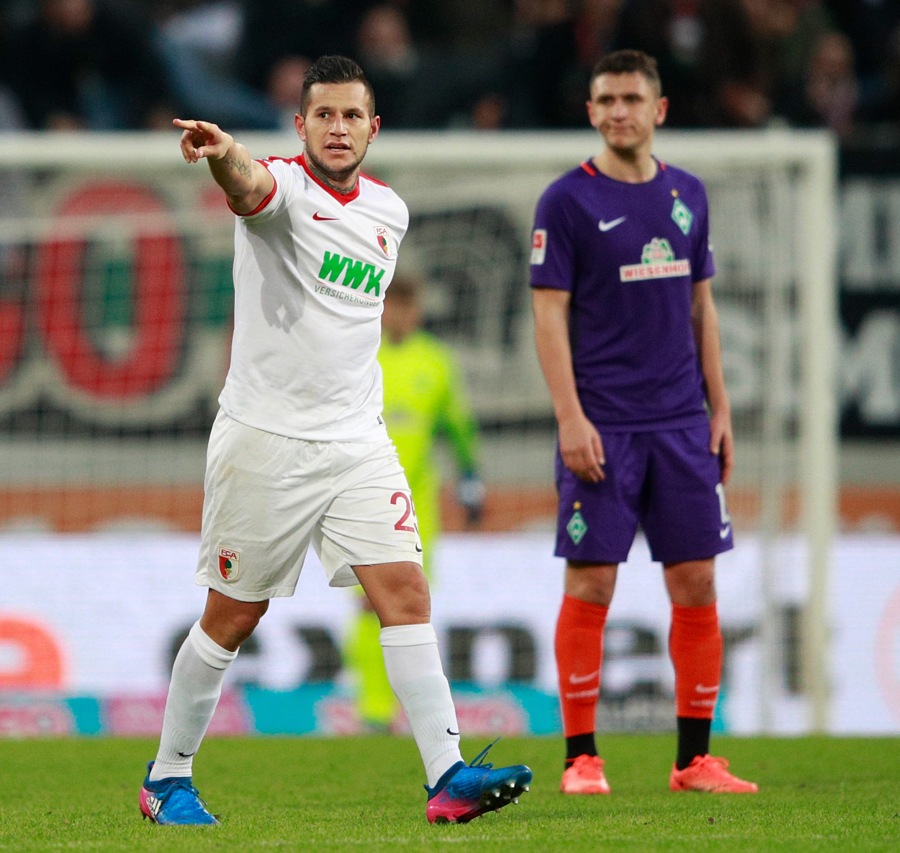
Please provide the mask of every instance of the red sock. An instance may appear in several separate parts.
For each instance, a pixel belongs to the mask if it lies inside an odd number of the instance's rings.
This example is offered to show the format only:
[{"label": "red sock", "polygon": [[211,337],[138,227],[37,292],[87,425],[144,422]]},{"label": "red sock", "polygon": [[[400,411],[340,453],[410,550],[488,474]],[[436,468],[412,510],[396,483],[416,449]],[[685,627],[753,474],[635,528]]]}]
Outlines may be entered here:
[{"label": "red sock", "polygon": [[564,733],[566,737],[596,731],[596,709],[599,696],[603,633],[609,608],[586,602],[565,594],[560,608],[555,635],[555,650],[558,673],[560,702]]},{"label": "red sock", "polygon": [[709,605],[698,607],[688,607],[673,605],[669,644],[669,650],[675,672],[676,712],[678,717],[686,717],[712,719],[718,694],[723,658],[723,642],[718,619],[716,602]]}]

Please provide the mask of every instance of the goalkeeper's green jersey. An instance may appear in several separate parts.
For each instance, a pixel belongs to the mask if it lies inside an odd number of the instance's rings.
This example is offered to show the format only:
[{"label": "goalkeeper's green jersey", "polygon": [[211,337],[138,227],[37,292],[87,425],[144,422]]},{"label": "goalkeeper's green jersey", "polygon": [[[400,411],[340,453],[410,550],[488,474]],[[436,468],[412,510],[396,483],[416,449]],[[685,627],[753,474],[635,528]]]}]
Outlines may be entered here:
[{"label": "goalkeeper's green jersey", "polygon": [[441,473],[440,464],[435,455],[435,445],[439,436],[445,437],[452,452],[457,470],[461,475],[477,473],[477,429],[456,359],[449,347],[427,332],[419,330],[411,334],[401,343],[395,345],[384,335],[378,357],[383,372],[385,421],[410,484],[424,548],[431,544],[439,529]]}]

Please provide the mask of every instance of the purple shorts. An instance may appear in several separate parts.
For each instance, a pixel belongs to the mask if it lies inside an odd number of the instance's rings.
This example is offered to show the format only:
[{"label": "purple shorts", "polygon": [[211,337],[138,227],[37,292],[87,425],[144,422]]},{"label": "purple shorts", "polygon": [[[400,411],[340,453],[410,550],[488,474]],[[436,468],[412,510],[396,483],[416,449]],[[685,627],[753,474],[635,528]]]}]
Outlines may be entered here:
[{"label": "purple shorts", "polygon": [[733,535],[720,478],[720,460],[709,452],[710,433],[708,423],[692,428],[651,432],[602,432],[606,462],[604,469],[607,478],[598,484],[584,482],[563,466],[557,450],[556,481],[559,498],[556,555],[571,560],[592,563],[620,563],[626,560],[640,524],[648,542],[653,560],[668,564],[709,558],[733,548]]}]

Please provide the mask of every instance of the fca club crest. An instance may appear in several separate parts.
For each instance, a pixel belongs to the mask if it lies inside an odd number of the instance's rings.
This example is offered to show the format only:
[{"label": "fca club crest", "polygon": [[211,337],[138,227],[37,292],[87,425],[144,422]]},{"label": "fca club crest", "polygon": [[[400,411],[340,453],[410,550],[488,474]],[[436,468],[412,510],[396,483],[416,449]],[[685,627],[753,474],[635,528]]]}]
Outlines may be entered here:
[{"label": "fca club crest", "polygon": [[218,569],[224,580],[228,581],[235,580],[239,571],[240,561],[240,553],[241,552],[223,547],[218,550]]},{"label": "fca club crest", "polygon": [[385,256],[390,257],[389,231],[387,227],[379,225],[380,226],[375,226],[376,239]]}]

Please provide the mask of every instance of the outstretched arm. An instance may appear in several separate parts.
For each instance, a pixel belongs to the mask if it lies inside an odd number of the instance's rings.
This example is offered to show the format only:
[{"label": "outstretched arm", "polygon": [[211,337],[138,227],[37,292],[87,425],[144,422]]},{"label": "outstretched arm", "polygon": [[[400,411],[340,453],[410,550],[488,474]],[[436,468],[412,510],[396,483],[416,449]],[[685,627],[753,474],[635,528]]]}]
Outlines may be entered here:
[{"label": "outstretched arm", "polygon": [[727,484],[734,466],[734,440],[730,404],[725,385],[719,333],[718,315],[713,299],[710,278],[694,283],[692,303],[692,324],[710,411],[711,442],[710,452],[720,457],[722,485]]},{"label": "outstretched arm", "polygon": [[214,124],[205,121],[174,119],[173,124],[183,130],[179,144],[185,161],[190,164],[206,159],[213,177],[225,193],[230,206],[236,213],[245,214],[254,211],[271,191],[275,180],[266,168],[251,158],[248,149]]},{"label": "outstretched arm", "polygon": [[532,292],[535,323],[535,339],[539,360],[551,397],[558,426],[560,451],[564,465],[584,481],[598,482],[606,478],[603,469],[605,459],[601,436],[584,412],[577,394],[569,335],[569,308],[571,296],[568,292],[552,289],[534,288]]}]

